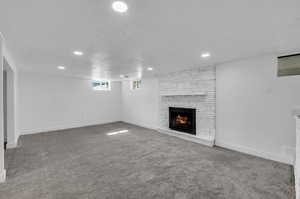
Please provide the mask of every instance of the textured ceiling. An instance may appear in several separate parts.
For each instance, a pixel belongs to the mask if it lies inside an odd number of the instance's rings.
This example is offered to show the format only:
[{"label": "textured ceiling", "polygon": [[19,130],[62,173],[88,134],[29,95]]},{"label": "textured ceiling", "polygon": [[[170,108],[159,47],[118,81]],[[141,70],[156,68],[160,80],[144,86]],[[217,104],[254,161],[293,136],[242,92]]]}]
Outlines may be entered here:
[{"label": "textured ceiling", "polygon": [[[126,0],[130,10],[125,14],[116,13],[110,8],[113,1],[109,0],[0,0],[0,29],[6,40],[6,45],[13,55],[19,69],[31,71],[86,77],[114,79],[118,79],[121,74],[137,77],[169,72],[200,66],[204,66],[265,53],[277,53],[290,52],[300,50],[300,0],[294,0],[233,0],[229,1],[211,0]],[[200,54],[207,51],[211,53],[211,59],[202,60]],[[71,54],[75,50],[82,50],[85,54],[80,57]],[[56,70],[58,65],[65,65],[68,69],[64,71]],[[150,72],[145,69],[150,66],[156,70]]]}]

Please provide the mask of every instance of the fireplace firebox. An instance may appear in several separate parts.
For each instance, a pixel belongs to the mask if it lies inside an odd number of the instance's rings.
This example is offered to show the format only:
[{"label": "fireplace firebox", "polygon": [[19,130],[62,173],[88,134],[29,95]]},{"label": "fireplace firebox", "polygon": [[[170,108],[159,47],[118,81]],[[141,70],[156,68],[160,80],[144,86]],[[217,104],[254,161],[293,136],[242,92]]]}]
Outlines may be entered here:
[{"label": "fireplace firebox", "polygon": [[185,108],[173,107],[169,107],[169,128],[175,130],[187,133],[194,135],[196,135],[196,110],[191,108]]}]

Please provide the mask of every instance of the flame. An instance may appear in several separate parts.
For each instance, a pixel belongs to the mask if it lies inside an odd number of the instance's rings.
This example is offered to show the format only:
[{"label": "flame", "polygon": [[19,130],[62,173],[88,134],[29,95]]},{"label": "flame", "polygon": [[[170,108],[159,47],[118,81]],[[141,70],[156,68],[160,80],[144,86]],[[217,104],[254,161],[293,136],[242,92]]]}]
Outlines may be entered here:
[{"label": "flame", "polygon": [[186,116],[182,116],[178,115],[176,118],[176,123],[179,124],[187,124],[188,122],[188,117]]}]

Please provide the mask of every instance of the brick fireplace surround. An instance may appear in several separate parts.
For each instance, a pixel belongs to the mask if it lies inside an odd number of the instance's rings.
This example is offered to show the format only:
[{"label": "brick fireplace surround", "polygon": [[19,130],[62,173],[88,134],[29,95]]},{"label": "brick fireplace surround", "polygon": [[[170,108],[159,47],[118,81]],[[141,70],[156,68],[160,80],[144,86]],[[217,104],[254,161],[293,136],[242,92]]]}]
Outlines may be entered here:
[{"label": "brick fireplace surround", "polygon": [[[197,68],[159,76],[160,109],[159,113],[160,125],[158,130],[161,132],[176,136],[193,141],[202,143],[210,146],[214,146],[216,126],[216,72],[215,67],[208,67],[204,68]],[[169,129],[169,118],[168,113],[169,107],[194,108],[196,109],[196,136],[190,135]]]}]

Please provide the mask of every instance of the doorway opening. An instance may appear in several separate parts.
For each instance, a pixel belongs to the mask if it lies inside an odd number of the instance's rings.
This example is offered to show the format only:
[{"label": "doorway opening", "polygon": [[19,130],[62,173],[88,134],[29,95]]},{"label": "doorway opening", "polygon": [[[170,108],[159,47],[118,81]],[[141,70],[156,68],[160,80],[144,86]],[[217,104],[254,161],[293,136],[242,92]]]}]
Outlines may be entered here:
[{"label": "doorway opening", "polygon": [[4,143],[4,147],[5,149],[9,148],[13,148],[16,147],[17,143],[16,144],[17,140],[15,133],[15,80],[14,82],[15,75],[13,70],[5,58],[4,57],[3,64],[3,129]]}]

